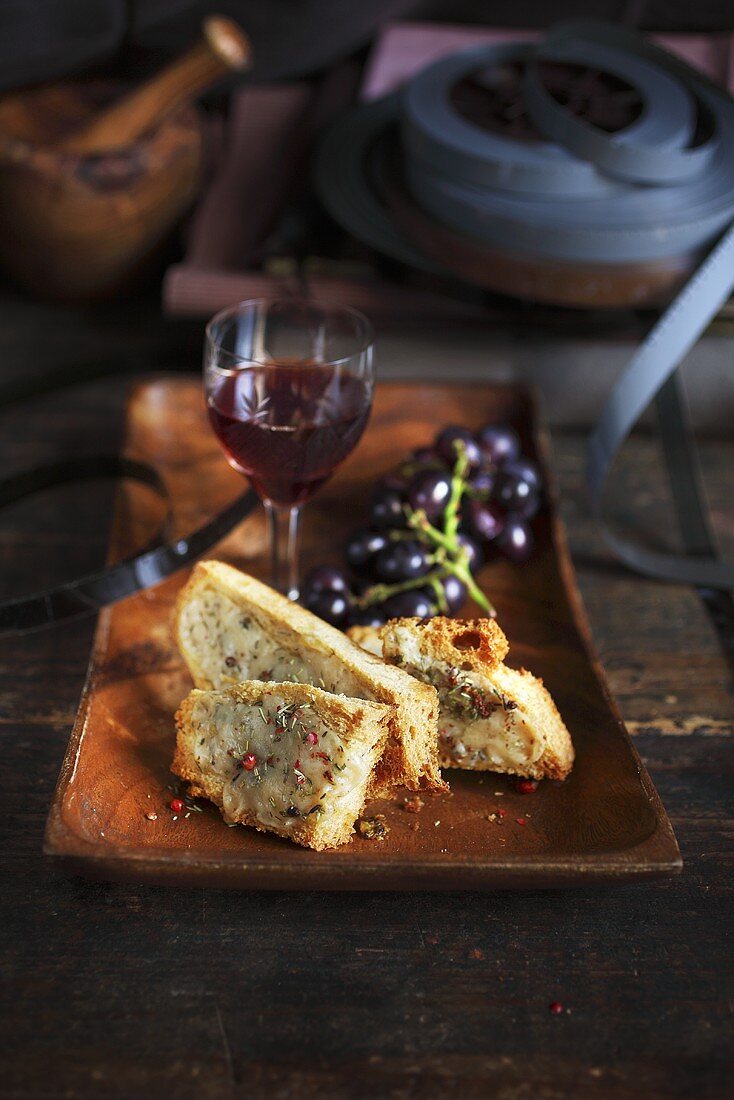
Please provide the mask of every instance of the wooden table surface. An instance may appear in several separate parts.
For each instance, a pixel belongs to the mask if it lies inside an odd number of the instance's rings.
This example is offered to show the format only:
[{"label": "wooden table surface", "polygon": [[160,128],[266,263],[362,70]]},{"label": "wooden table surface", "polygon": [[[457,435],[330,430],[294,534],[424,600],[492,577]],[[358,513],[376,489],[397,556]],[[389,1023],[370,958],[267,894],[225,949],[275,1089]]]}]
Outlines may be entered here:
[{"label": "wooden table surface", "polygon": [[[583,434],[564,431],[552,439],[570,540],[595,639],[620,707],[673,821],[686,865],[678,879],[596,891],[487,894],[333,894],[237,893],[113,885],[68,878],[40,854],[45,818],[84,677],[94,623],[84,622],[22,638],[0,640],[0,760],[6,873],[1,904],[0,1097],[17,1100],[161,1097],[384,1098],[388,1097],[615,1098],[730,1097],[732,1059],[732,682],[710,623],[695,594],[632,577],[611,561],[586,513],[582,484]],[[84,366],[102,351],[122,352],[133,369],[196,368],[199,331],[154,323],[144,309],[77,311],[32,305],[0,295],[1,379],[36,376],[62,362]],[[0,517],[3,593],[18,592],[98,566],[105,552],[110,511],[110,486],[90,483],[13,506]],[[0,454],[3,476],[62,455],[110,451],[119,439],[125,381],[111,378],[1,411]],[[624,499],[638,503],[654,537],[670,528],[654,444],[643,437],[629,445],[623,466]],[[712,508],[725,541],[734,542],[731,491],[734,445],[731,439],[705,443],[703,456]],[[550,1014],[552,1001],[563,1003],[563,1014]]]}]

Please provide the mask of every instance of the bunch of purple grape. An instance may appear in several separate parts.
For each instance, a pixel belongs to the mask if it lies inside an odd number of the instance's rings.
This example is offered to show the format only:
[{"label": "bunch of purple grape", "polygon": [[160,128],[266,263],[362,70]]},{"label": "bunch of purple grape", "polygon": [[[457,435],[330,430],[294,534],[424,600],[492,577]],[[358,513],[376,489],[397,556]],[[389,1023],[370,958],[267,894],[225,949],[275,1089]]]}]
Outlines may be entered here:
[{"label": "bunch of purple grape", "polygon": [[473,578],[488,556],[499,554],[519,564],[532,553],[534,542],[530,522],[540,508],[542,489],[538,468],[532,461],[522,457],[519,437],[511,427],[491,424],[474,433],[453,425],[442,430],[432,445],[410,453],[397,469],[378,482],[371,504],[368,525],[352,533],[346,547],[347,568],[316,566],[305,579],[300,601],[315,614],[341,628],[353,625],[380,625],[390,618],[458,613],[469,594],[490,615],[494,611]]}]

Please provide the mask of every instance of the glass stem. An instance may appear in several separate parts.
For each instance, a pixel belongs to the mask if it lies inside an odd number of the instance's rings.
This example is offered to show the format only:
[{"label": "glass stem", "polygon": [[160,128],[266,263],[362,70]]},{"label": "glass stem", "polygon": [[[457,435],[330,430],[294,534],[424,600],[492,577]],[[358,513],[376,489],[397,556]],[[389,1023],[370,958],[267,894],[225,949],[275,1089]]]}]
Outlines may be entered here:
[{"label": "glass stem", "polygon": [[269,518],[269,532],[271,556],[271,586],[284,594],[295,601],[299,597],[298,545],[300,508],[296,506],[289,507],[276,505],[269,501],[263,501]]}]

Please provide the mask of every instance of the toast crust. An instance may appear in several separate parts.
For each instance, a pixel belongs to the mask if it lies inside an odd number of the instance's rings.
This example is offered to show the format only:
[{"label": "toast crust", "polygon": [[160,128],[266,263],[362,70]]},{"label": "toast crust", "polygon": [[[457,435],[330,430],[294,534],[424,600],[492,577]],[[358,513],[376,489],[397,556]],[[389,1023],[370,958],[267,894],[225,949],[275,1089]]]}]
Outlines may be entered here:
[{"label": "toast crust", "polygon": [[[361,649],[338,630],[264,584],[224,563],[209,561],[198,563],[178,596],[172,629],[196,686],[202,689],[222,688],[246,679],[288,679],[283,667],[284,653],[295,670],[291,678],[327,687],[338,694],[385,703],[393,707],[384,752],[370,781],[369,796],[376,797],[400,786],[441,790],[446,786],[441,777],[437,745],[438,696],[434,689]],[[268,677],[254,653],[256,643],[277,652],[282,669]],[[215,625],[226,615],[232,628],[227,635]],[[249,622],[248,630],[240,624]]]},{"label": "toast crust", "polygon": [[[276,834],[315,850],[338,847],[350,840],[365,801],[369,778],[383,751],[393,707],[373,702],[348,700],[302,684],[247,681],[222,691],[193,690],[182,702],[176,714],[177,741],[172,771],[188,783],[192,794],[216,803],[228,824],[240,824]],[[301,737],[301,727],[275,732],[271,717],[277,707],[303,708],[305,728],[320,739],[312,746]],[[277,753],[278,764],[245,772],[239,761],[231,746],[241,741],[247,728],[247,748],[260,749],[260,763],[268,752]],[[301,795],[294,776],[298,775],[309,793]],[[305,804],[305,808],[296,817],[294,803]],[[319,812],[306,812],[315,806]]]}]

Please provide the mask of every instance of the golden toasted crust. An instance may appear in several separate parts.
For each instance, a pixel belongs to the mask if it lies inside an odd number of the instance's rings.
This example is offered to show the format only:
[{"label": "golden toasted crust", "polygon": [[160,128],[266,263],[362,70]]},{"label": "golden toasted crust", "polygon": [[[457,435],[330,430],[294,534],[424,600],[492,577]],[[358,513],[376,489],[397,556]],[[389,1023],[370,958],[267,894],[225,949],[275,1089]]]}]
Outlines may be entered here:
[{"label": "golden toasted crust", "polygon": [[[349,700],[320,690],[310,685],[246,681],[222,691],[203,691],[195,689],[183,700],[176,714],[177,740],[172,772],[189,783],[192,795],[207,798],[223,810],[225,778],[212,767],[202,766],[196,756],[197,744],[213,731],[196,715],[201,701],[227,701],[251,704],[260,701],[265,694],[274,693],[285,702],[309,703],[318,716],[346,744],[348,752],[357,754],[368,770],[374,769],[383,752],[394,707],[373,702]],[[236,823],[253,827],[259,831],[276,833],[300,845],[317,850],[337,847],[349,841],[354,833],[354,825],[364,806],[367,784],[366,780],[338,799],[338,810],[320,817],[314,815],[280,826],[263,824],[253,812],[244,810],[236,815]]]},{"label": "golden toasted crust", "polygon": [[[503,663],[508,650],[507,640],[495,620],[461,620],[437,617],[429,620],[403,619],[390,621],[377,632],[385,659],[403,661],[405,656],[396,628],[402,628],[417,644],[420,653],[432,661],[481,675],[500,694],[521,710],[541,750],[535,759],[527,762],[523,769],[513,768],[511,772],[537,779],[546,778],[564,779],[573,766],[574,752],[570,735],[550,695],[540,679],[524,669],[517,671]],[[469,767],[473,770],[511,770],[491,761],[464,764],[440,751],[441,767]],[[367,640],[374,647],[378,639],[372,634]],[[409,662],[402,665],[407,671],[411,671]]]},{"label": "golden toasted crust", "polygon": [[[374,774],[369,794],[376,796],[397,787],[444,789],[438,761],[437,740],[438,697],[434,689],[362,650],[337,629],[255,579],[226,564],[212,561],[198,563],[179,595],[174,616],[174,635],[197,688],[225,687],[234,680],[216,636],[203,645],[195,640],[193,628],[204,600],[216,595],[230,601],[256,624],[257,633],[296,655],[303,666],[328,664],[348,686],[338,689],[353,698],[366,698],[394,706],[384,753]],[[252,662],[248,656],[248,634],[243,630],[237,644],[243,655],[237,678],[246,678],[252,673]]]},{"label": "golden toasted crust", "polygon": [[490,665],[503,661],[509,649],[506,637],[494,619],[462,620],[440,617],[431,619],[407,618],[392,621],[384,627],[354,626],[347,630],[348,637],[365,650],[378,656],[383,656],[383,633],[396,622],[409,625],[419,634],[426,632],[430,640],[430,651],[434,657],[455,663],[458,649],[462,650],[462,662],[481,672]]},{"label": "golden toasted crust", "polygon": [[[460,663],[478,672],[485,672],[503,661],[509,650],[508,642],[502,630],[494,619],[464,620],[438,616],[430,619],[406,618],[392,621],[411,628],[421,640],[421,644],[434,658],[454,664]],[[391,633],[392,622],[385,625],[380,631],[381,640]]]}]

